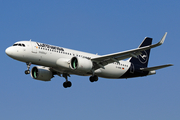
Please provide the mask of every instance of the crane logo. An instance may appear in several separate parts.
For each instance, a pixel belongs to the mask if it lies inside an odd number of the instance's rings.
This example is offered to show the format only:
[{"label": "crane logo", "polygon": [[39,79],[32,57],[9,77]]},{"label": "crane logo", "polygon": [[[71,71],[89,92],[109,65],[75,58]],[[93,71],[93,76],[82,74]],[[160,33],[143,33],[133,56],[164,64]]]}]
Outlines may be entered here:
[{"label": "crane logo", "polygon": [[146,63],[148,59],[148,55],[146,51],[142,51],[142,54],[139,55],[138,58],[141,63],[145,64]]}]

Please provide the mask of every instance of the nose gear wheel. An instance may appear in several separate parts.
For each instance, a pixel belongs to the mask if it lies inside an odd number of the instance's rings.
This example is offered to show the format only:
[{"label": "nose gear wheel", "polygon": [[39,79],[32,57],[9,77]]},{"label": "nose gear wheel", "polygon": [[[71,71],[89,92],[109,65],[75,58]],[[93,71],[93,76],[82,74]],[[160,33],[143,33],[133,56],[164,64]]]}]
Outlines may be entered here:
[{"label": "nose gear wheel", "polygon": [[30,69],[29,71],[31,63],[32,62],[28,62],[26,63],[27,67],[27,71],[26,69],[25,71],[26,76],[28,74],[30,74]]}]

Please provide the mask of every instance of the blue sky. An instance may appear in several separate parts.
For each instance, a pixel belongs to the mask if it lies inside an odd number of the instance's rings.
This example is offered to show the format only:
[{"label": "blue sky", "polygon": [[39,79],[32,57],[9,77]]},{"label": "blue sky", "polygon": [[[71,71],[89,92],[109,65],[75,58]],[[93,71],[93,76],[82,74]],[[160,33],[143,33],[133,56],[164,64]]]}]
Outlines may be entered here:
[{"label": "blue sky", "polygon": [[[1,43],[0,45],[1,63],[0,96],[0,119],[5,120],[15,119],[22,120],[40,120],[38,119],[51,120],[61,119],[68,120],[72,119],[87,120],[97,120],[101,119],[106,120],[114,119],[133,120],[157,120],[161,119],[166,120],[180,120],[180,90],[179,85],[180,83],[178,74],[179,70],[179,42],[180,1],[165,0],[137,1],[129,0],[123,1],[113,0],[109,1],[85,0],[79,1],[69,0],[63,1],[53,0],[49,1],[45,0],[33,0],[29,1],[23,0],[0,0],[0,37]],[[5,54],[5,49],[17,41],[24,40],[31,40],[64,47],[102,55],[126,50],[138,47],[146,35],[153,38],[153,43],[157,43],[161,39],[165,32],[169,32],[164,44],[158,48],[152,49],[149,64],[151,66],[159,65],[171,63],[175,66],[157,71],[157,74],[152,76],[120,80],[99,78],[99,81],[95,83],[90,83],[89,77],[84,77],[72,75],[69,79],[72,83],[72,87],[68,89],[64,89],[62,85],[65,80],[61,77],[56,76],[51,82],[45,82],[34,80],[30,76],[23,73],[26,68],[25,63],[13,60]]]}]

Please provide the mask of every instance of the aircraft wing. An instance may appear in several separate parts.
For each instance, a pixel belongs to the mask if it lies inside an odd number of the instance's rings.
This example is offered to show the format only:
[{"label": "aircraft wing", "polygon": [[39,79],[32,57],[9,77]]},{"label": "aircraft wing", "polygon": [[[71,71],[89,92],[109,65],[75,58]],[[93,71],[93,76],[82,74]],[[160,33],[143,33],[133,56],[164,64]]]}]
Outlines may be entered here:
[{"label": "aircraft wing", "polygon": [[154,48],[163,44],[167,34],[167,31],[159,42],[155,44],[142,47],[130,50],[125,51],[112,54],[105,55],[98,57],[91,58],[91,60],[97,64],[95,69],[102,68],[104,68],[104,66],[110,63],[116,62],[120,62],[118,61],[131,57],[136,57],[136,59],[138,55],[142,54],[141,52],[145,50],[147,50],[153,48]]}]

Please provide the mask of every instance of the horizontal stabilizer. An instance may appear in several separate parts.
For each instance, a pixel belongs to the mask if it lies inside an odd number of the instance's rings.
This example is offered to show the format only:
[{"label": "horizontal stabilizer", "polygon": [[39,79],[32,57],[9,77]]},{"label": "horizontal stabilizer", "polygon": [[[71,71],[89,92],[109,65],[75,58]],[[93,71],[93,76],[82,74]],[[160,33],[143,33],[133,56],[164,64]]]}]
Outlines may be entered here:
[{"label": "horizontal stabilizer", "polygon": [[140,68],[140,70],[145,71],[151,71],[161,69],[166,67],[173,66],[173,64],[169,64],[165,65],[158,66],[146,68]]}]

